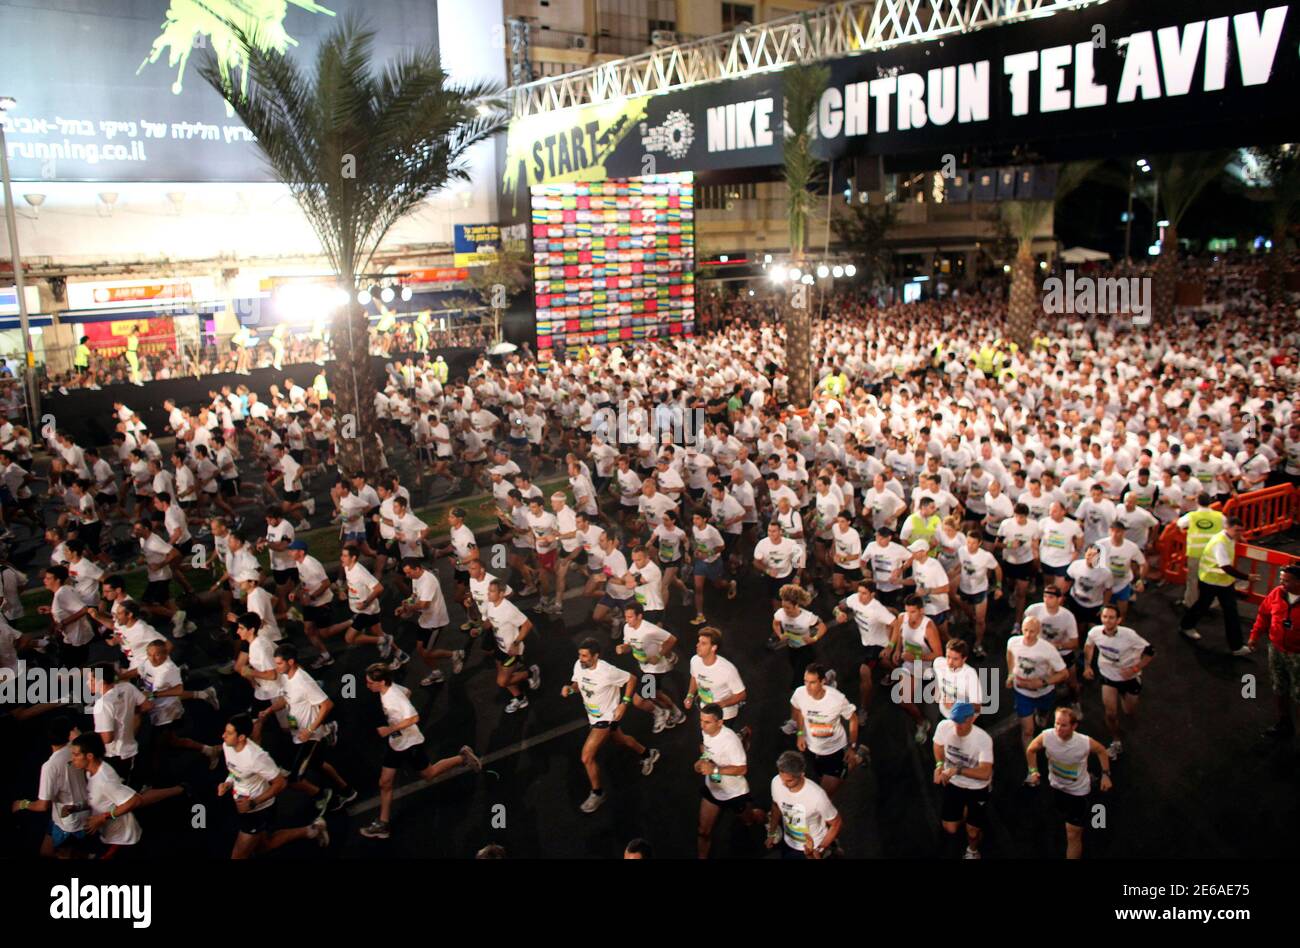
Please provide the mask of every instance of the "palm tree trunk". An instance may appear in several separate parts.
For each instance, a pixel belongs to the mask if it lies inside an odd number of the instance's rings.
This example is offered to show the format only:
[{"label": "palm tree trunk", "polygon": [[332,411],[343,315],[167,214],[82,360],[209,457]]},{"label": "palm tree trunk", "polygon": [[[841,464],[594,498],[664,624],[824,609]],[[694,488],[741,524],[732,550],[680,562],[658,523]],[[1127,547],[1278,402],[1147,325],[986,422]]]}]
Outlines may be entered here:
[{"label": "palm tree trunk", "polygon": [[1287,237],[1287,218],[1285,214],[1274,214],[1272,233],[1272,247],[1268,259],[1267,298],[1270,305],[1278,305],[1286,302],[1286,294],[1285,281],[1287,266],[1285,246]]},{"label": "palm tree trunk", "polygon": [[[812,397],[811,314],[808,287],[800,282],[792,286],[787,298],[786,315],[787,338],[786,343],[786,358],[790,384],[789,389],[790,402],[797,410],[808,407]],[[797,254],[792,261],[793,265],[803,268],[803,254]]]},{"label": "palm tree trunk", "polygon": [[1008,334],[1024,353],[1029,352],[1042,309],[1041,299],[1037,282],[1037,268],[1028,244],[1024,244],[1012,264],[1012,276],[1008,308]]},{"label": "palm tree trunk", "polygon": [[351,302],[340,310],[333,321],[332,334],[334,362],[328,374],[329,385],[335,399],[340,465],[346,471],[361,471],[375,476],[384,466],[377,437],[378,426],[375,408],[375,391],[370,370],[368,319],[364,309],[352,295]]},{"label": "palm tree trunk", "polygon": [[1170,326],[1173,321],[1178,277],[1180,270],[1178,258],[1177,226],[1172,221],[1165,229],[1160,255],[1155,268],[1154,291],[1155,301],[1155,320]]}]

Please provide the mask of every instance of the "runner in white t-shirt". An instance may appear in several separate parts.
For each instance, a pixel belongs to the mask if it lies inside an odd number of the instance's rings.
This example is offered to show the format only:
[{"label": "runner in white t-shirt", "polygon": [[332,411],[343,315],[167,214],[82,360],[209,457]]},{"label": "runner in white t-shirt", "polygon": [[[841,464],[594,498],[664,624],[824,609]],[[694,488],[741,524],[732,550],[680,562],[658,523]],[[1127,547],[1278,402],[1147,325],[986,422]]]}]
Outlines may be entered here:
[{"label": "runner in white t-shirt", "polygon": [[817,784],[806,777],[806,762],[803,754],[797,751],[786,751],[781,754],[777,763],[778,774],[771,781],[772,806],[768,826],[767,847],[774,847],[785,841],[780,851],[783,858],[800,859],[804,858],[819,859],[838,851],[836,841],[843,827],[843,818],[831,801],[829,795]]},{"label": "runner in white t-shirt", "polygon": [[857,582],[857,591],[840,602],[833,615],[837,623],[846,623],[851,616],[857,627],[863,649],[859,667],[859,697],[858,716],[860,726],[866,723],[873,693],[876,668],[882,665],[887,669],[891,667],[891,654],[890,643],[895,614],[887,608],[876,594],[874,584],[867,580]]},{"label": "runner in white t-shirt", "polygon": [[1106,604],[1100,611],[1101,624],[1090,628],[1085,643],[1085,679],[1091,681],[1098,675],[1093,669],[1093,658],[1095,653],[1097,670],[1100,674],[1106,723],[1112,739],[1106,754],[1114,761],[1123,751],[1120,708],[1130,721],[1135,720],[1142,687],[1141,673],[1155,657],[1154,647],[1131,628],[1119,625],[1120,616],[1116,605]]},{"label": "runner in white t-shirt", "polygon": [[1039,750],[1047,752],[1049,782],[1057,811],[1065,823],[1067,840],[1066,859],[1082,858],[1084,828],[1091,816],[1088,805],[1091,779],[1088,769],[1088,756],[1095,756],[1103,770],[1099,788],[1103,792],[1109,792],[1113,786],[1110,770],[1110,760],[1101,744],[1077,731],[1079,715],[1072,707],[1064,706],[1056,709],[1053,728],[1043,731],[1029,743],[1026,749],[1028,772],[1025,783],[1030,786],[1038,786],[1041,779],[1038,764]]},{"label": "runner in white t-shirt", "polygon": [[580,643],[571,681],[560,690],[563,698],[578,693],[582,697],[590,728],[580,756],[592,790],[580,807],[583,813],[592,813],[602,805],[606,798],[597,761],[598,750],[608,738],[640,756],[642,775],[650,775],[661,753],[656,749],[648,748],[621,730],[621,721],[632,702],[637,683],[637,677],[600,659],[600,644],[589,637]]},{"label": "runner in white t-shirt", "polygon": [[828,667],[815,662],[808,665],[804,671],[802,684],[791,696],[791,714],[797,726],[796,743],[799,750],[811,756],[813,774],[829,797],[833,797],[848,773],[864,761],[865,753],[858,743],[859,724],[854,705],[836,688],[827,684]]},{"label": "runner in white t-shirt", "polygon": [[529,690],[538,690],[541,678],[540,668],[536,663],[523,668],[520,660],[524,654],[525,640],[533,629],[533,624],[506,596],[507,585],[502,580],[492,580],[488,587],[487,602],[482,612],[485,627],[490,630],[495,648],[496,678],[497,686],[510,692],[511,698],[505,709],[509,715],[528,707],[529,701],[521,686],[526,683]]},{"label": "runner in white t-shirt", "polygon": [[[646,611],[639,602],[628,602],[624,609],[623,641],[618,644],[615,650],[620,655],[631,652],[641,668],[641,690],[634,698],[634,703],[639,709],[651,714],[654,718],[653,733],[660,733],[685,721],[685,715],[672,698],[669,674],[677,664],[677,657],[674,650],[677,642],[676,637],[645,617]],[[648,697],[644,694],[647,688],[650,692]]]},{"label": "runner in white t-shirt", "polygon": [[710,703],[702,706],[700,712],[701,733],[701,754],[694,766],[695,772],[703,777],[697,841],[697,852],[700,859],[708,858],[713,830],[720,812],[725,809],[735,813],[747,827],[764,821],[765,812],[753,804],[747,779],[748,765],[744,743],[737,733],[724,725],[723,711],[718,705]]},{"label": "runner in white t-shirt", "polygon": [[965,826],[967,841],[964,859],[981,859],[979,847],[982,838],[993,772],[994,750],[992,737],[973,723],[977,712],[976,705],[962,701],[954,704],[947,712],[947,719],[940,722],[935,732],[933,746],[935,764],[933,781],[943,787],[940,819],[944,830],[951,839]]},{"label": "runner in white t-shirt", "polygon": [[1021,634],[1009,637],[1006,649],[1007,687],[1013,690],[1016,713],[1020,720],[1022,740],[1025,745],[1032,739],[1035,727],[1044,727],[1049,712],[1055,705],[1055,686],[1068,678],[1066,667],[1057,648],[1041,635],[1041,624],[1038,619],[1028,616],[1022,621]]},{"label": "runner in white t-shirt", "polygon": [[398,771],[408,769],[429,781],[463,766],[473,773],[482,772],[482,762],[469,746],[462,746],[457,755],[430,762],[424,747],[425,738],[419,727],[420,714],[411,701],[409,689],[394,683],[394,671],[387,663],[376,663],[367,667],[365,682],[368,690],[378,695],[386,723],[377,728],[377,735],[387,741],[379,778],[380,806],[378,817],[359,831],[366,838],[386,839],[391,836],[390,823],[394,784]]}]

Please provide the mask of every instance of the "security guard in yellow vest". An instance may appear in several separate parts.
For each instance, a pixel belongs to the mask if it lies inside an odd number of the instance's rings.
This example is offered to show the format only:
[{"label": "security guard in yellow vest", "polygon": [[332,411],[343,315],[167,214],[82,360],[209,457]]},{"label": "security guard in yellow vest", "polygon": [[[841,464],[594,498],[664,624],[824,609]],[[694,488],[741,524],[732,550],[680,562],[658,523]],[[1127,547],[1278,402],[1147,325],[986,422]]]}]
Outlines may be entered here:
[{"label": "security guard in yellow vest", "polygon": [[905,546],[916,540],[924,540],[933,550],[937,544],[935,537],[941,524],[941,517],[935,512],[936,506],[933,498],[925,497],[920,501],[918,510],[907,517],[900,533],[900,541]]},{"label": "security guard in yellow vest", "polygon": [[449,369],[442,356],[438,355],[432,367],[432,371],[436,380],[442,385],[446,385],[449,375]]},{"label": "security guard in yellow vest", "polygon": [[834,367],[830,373],[820,382],[820,389],[834,398],[841,399],[848,392],[849,382],[847,376],[840,368]]},{"label": "security guard in yellow vest", "polygon": [[1186,531],[1187,578],[1182,605],[1190,607],[1198,598],[1198,563],[1204,549],[1211,536],[1223,530],[1224,516],[1220,511],[1209,509],[1213,499],[1205,492],[1198,497],[1198,507],[1182,516],[1177,522],[1178,527]]},{"label": "security guard in yellow vest", "polygon": [[1241,536],[1242,524],[1237,517],[1228,517],[1224,522],[1223,530],[1212,535],[1204,545],[1198,562],[1199,596],[1180,622],[1180,628],[1184,636],[1195,641],[1202,637],[1195,627],[1197,623],[1208,611],[1211,603],[1217,599],[1222,607],[1225,633],[1229,649],[1234,655],[1244,657],[1250,655],[1250,649],[1244,645],[1234,586],[1237,581],[1249,579],[1249,575],[1234,566],[1238,542]]}]

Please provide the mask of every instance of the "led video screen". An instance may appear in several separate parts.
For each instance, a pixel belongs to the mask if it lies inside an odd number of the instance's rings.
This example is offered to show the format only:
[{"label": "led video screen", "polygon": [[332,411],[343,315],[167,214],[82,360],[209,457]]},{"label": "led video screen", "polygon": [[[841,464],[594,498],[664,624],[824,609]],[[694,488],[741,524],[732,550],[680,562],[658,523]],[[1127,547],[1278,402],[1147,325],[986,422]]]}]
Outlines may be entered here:
[{"label": "led video screen", "polygon": [[550,361],[559,350],[572,354],[586,346],[605,346],[663,336],[692,334],[694,330],[694,182],[691,173],[598,181],[550,184],[531,187],[537,350],[540,361]]}]

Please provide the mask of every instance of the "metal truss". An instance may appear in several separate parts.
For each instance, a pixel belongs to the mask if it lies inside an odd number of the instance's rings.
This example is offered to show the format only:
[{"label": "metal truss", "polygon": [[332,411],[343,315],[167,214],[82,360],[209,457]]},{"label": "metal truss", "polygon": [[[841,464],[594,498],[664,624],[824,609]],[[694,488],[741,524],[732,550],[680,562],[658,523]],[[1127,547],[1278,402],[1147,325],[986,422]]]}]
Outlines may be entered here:
[{"label": "metal truss", "polygon": [[659,94],[702,83],[737,78],[778,70],[792,64],[853,55],[906,43],[924,41],[1082,7],[1106,0],[848,0],[810,13],[794,15],[741,30],[717,35],[509,88],[513,116],[517,118],[631,96]]}]

